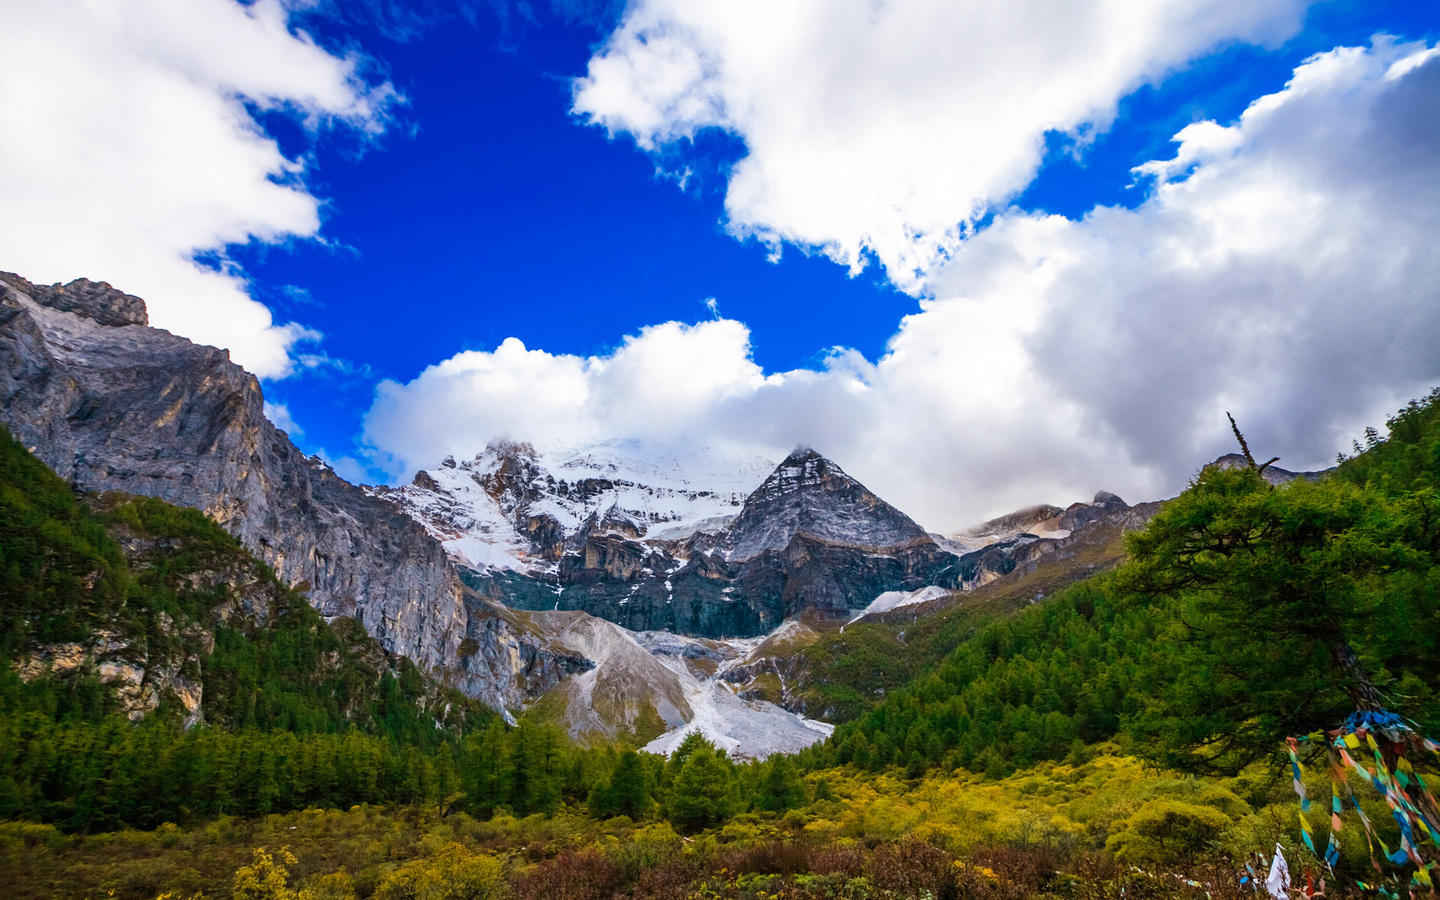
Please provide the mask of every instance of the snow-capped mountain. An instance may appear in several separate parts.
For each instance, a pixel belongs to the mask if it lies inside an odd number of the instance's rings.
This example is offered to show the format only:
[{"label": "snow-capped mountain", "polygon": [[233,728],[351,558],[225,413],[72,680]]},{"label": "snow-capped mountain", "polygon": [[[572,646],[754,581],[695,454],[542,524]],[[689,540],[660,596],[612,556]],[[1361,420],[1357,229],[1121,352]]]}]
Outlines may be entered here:
[{"label": "snow-capped mountain", "polygon": [[1092,548],[1143,522],[1157,504],[1132,506],[1104,491],[1090,503],[1026,510],[949,539],[932,535],[814,450],[796,450],[778,465],[691,447],[679,455],[632,443],[612,443],[545,455],[519,443],[495,443],[468,460],[447,459],[399,488],[358,488],[299,450],[267,419],[261,385],[221,352],[148,327],[143,301],[95,281],[45,286],[0,274],[0,421],[63,478],[88,490],[138,493],[201,509],[237,537],[327,616],[351,616],[383,646],[508,713],[538,699],[578,734],[626,734],[663,753],[696,729],[741,756],[797,749],[823,737],[829,726],[805,718],[806,646],[853,619],[915,616],[961,591],[1053,560],[1085,573],[1112,559]]},{"label": "snow-capped mountain", "polygon": [[959,584],[958,559],[915,523],[813,449],[796,450],[777,466],[758,460],[706,465],[707,453],[682,461],[653,454],[636,445],[610,444],[568,454],[543,455],[524,444],[496,443],[469,461],[446,460],[399,489],[380,489],[445,545],[474,591],[513,608],[531,610],[583,610],[636,631],[663,630],[712,638],[762,635],[788,617],[809,608],[841,621],[886,591]]},{"label": "snow-capped mountain", "polygon": [[708,462],[704,449],[684,461],[635,442],[610,442],[542,456],[529,444],[495,441],[468,461],[446,457],[439,465],[417,473],[409,485],[379,491],[400,505],[442,543],[457,562],[477,572],[501,570],[538,575],[554,575],[567,548],[583,543],[582,534],[617,533],[644,543],[681,541],[700,531],[719,532],[738,514],[749,491],[774,465],[764,458],[743,458],[722,463]]},{"label": "snow-capped mountain", "polygon": [[726,559],[744,562],[766,551],[784,550],[799,535],[821,542],[887,550],[934,543],[932,538],[915,522],[846,474],[839,466],[812,449],[800,449],[792,453],[747,497],[742,512],[727,532]]}]

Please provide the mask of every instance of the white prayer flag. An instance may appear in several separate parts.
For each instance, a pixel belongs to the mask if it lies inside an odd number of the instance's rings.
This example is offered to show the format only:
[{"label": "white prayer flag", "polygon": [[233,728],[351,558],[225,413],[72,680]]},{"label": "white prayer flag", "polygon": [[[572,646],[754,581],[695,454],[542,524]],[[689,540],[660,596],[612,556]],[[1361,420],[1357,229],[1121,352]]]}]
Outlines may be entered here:
[{"label": "white prayer flag", "polygon": [[1280,900],[1286,900],[1291,883],[1290,873],[1281,846],[1277,843],[1274,856],[1266,882],[1266,888],[1269,895]]}]

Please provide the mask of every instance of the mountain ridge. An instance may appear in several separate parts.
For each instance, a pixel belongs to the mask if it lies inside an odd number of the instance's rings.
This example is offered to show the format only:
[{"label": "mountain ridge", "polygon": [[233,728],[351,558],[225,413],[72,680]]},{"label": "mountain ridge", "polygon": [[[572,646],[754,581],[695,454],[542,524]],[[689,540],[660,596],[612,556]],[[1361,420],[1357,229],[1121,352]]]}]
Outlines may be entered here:
[{"label": "mountain ridge", "polygon": [[230,361],[227,351],[203,346],[145,324],[143,301],[95,281],[43,287],[7,273],[0,276],[0,420],[49,467],[77,487],[94,491],[120,490],[200,509],[272,566],[287,584],[301,586],[322,614],[353,616],[386,647],[499,708],[520,706],[527,698],[527,684],[542,691],[578,663],[548,656],[542,645],[482,599],[468,595],[443,549],[397,508],[342,480],[325,463],[301,453],[265,416],[259,381]]},{"label": "mountain ridge", "polygon": [[[218,351],[147,326],[143,302],[100,282],[80,281],[45,288],[7,274],[0,277],[0,415],[49,466],[81,489],[129,491],[200,509],[262,558],[327,616],[352,616],[384,646],[501,710],[519,709],[537,698],[566,698],[564,719],[584,732],[662,736],[700,727],[721,736],[717,709],[741,723],[766,720],[773,732],[789,734],[794,718],[767,706],[736,706],[770,697],[753,683],[764,676],[779,679],[782,703],[803,714],[806,701],[786,683],[796,672],[763,654],[790,652],[804,642],[776,637],[801,618],[808,636],[861,619],[938,608],[954,593],[982,586],[1051,553],[1072,532],[1131,510],[1120,498],[1102,491],[1089,503],[1033,508],[985,524],[983,546],[968,551],[926,531],[813,448],[798,448],[776,465],[752,461],[701,484],[680,460],[648,458],[635,445],[611,444],[543,456],[525,442],[495,441],[468,461],[449,457],[400,488],[350,486],[320,460],[304,455],[264,416],[260,384]],[[696,668],[691,651],[726,669],[724,679]],[[814,727],[802,726],[793,740],[816,740]],[[610,635],[601,646],[581,635]]]},{"label": "mountain ridge", "polygon": [[[684,479],[657,484],[610,478],[572,481],[557,476],[528,444],[493,445],[464,463],[451,457],[422,472],[408,486],[376,492],[397,502],[450,550],[469,586],[495,601],[521,610],[580,609],[637,631],[667,630],[711,638],[760,635],[800,612],[814,607],[839,620],[887,590],[915,590],[944,577],[959,561],[922,528],[813,449],[797,450],[740,491],[740,481],[758,467],[731,472],[721,487]],[[637,472],[641,464],[620,462],[615,468]]]}]

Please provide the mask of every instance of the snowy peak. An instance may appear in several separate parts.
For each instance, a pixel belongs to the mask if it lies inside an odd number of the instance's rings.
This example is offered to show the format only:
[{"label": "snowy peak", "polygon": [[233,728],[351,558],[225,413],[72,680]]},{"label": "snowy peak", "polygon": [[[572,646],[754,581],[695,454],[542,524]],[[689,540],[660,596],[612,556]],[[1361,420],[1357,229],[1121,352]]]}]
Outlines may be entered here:
[{"label": "snowy peak", "polygon": [[834,463],[813,449],[799,448],[792,452],[751,494],[747,501],[770,499],[798,491],[823,487],[827,479],[853,481]]},{"label": "snowy peak", "polygon": [[816,451],[808,448],[794,451],[750,494],[728,534],[727,547],[730,560],[744,561],[768,550],[783,550],[798,534],[823,542],[880,550],[933,541],[922,527],[845,473],[839,466]]},{"label": "snowy peak", "polygon": [[703,447],[695,459],[683,459],[629,442],[613,442],[545,455],[526,443],[497,440],[467,461],[446,457],[438,466],[418,473],[408,486],[382,492],[428,528],[460,564],[477,571],[506,570],[535,574],[553,574],[566,552],[575,552],[591,536],[611,535],[639,541],[682,541],[703,530],[719,534],[737,514],[749,488],[771,465],[764,460],[744,460],[726,465],[706,464]]}]

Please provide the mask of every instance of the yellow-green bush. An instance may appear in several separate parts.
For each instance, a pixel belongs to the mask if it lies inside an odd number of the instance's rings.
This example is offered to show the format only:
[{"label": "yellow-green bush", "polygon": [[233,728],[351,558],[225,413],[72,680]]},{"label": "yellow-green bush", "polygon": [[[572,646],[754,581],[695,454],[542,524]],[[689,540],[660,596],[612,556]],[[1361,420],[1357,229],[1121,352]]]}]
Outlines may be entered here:
[{"label": "yellow-green bush", "polygon": [[1233,823],[1229,816],[1214,808],[1172,799],[1157,799],[1149,801],[1124,821],[1118,831],[1110,836],[1106,843],[1106,849],[1127,861],[1162,862],[1177,859],[1191,859],[1213,852],[1223,831]]},{"label": "yellow-green bush", "polygon": [[61,849],[69,842],[69,838],[52,825],[37,824],[24,822],[0,822],[0,846],[7,848],[28,848],[45,847],[51,849]]},{"label": "yellow-green bush", "polygon": [[285,847],[273,855],[265,848],[255,848],[250,866],[241,866],[235,873],[232,884],[232,895],[235,900],[297,900],[297,893],[289,888],[289,875],[287,867],[296,863],[296,857]]},{"label": "yellow-green bush", "polygon": [[500,861],[489,855],[473,853],[458,844],[451,844],[433,856],[420,858],[396,867],[382,877],[375,892],[375,900],[490,900],[504,896],[506,892],[503,866]]},{"label": "yellow-green bush", "polygon": [[299,891],[298,900],[355,900],[356,894],[354,879],[344,869],[340,871],[311,878]]},{"label": "yellow-green bush", "polygon": [[663,822],[642,827],[635,830],[628,840],[621,841],[610,853],[611,858],[627,878],[633,878],[641,871],[663,865],[678,857],[683,847],[682,839],[668,823]]}]

